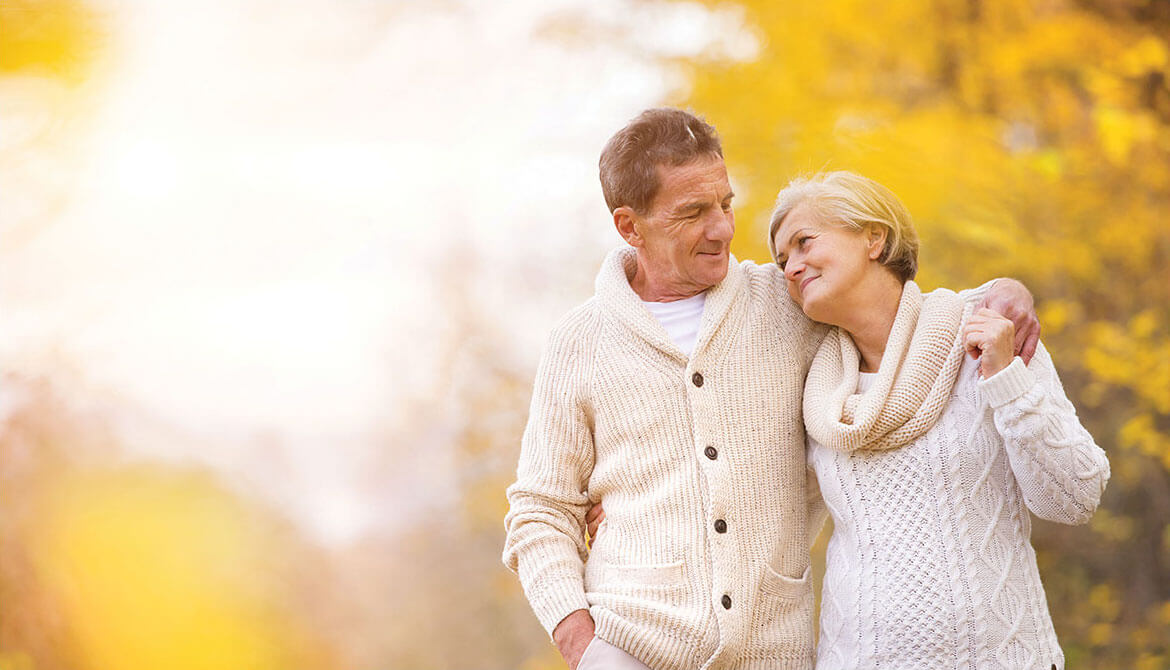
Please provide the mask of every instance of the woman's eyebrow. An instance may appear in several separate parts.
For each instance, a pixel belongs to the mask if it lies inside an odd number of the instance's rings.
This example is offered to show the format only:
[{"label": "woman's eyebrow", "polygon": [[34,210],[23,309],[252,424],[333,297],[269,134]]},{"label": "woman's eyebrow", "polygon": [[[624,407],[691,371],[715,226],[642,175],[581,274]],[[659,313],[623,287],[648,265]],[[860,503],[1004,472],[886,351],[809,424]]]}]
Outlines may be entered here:
[{"label": "woman's eyebrow", "polygon": [[809,229],[805,226],[794,231],[790,236],[787,243],[791,245],[793,241],[799,233],[800,233],[805,231]]}]

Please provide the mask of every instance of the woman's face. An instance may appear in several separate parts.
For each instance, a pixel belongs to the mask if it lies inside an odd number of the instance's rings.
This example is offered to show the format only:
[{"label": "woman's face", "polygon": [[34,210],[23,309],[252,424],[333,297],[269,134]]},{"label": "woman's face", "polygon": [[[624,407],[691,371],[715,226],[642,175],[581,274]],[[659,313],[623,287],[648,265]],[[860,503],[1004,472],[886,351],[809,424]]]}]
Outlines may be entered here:
[{"label": "woman's face", "polygon": [[879,243],[874,254],[875,244],[866,230],[856,231],[837,225],[822,223],[810,208],[803,202],[787,215],[778,229],[774,240],[780,266],[784,272],[789,294],[809,318],[822,323],[841,325],[839,314],[857,307],[850,296],[876,264],[876,259],[881,250]]}]

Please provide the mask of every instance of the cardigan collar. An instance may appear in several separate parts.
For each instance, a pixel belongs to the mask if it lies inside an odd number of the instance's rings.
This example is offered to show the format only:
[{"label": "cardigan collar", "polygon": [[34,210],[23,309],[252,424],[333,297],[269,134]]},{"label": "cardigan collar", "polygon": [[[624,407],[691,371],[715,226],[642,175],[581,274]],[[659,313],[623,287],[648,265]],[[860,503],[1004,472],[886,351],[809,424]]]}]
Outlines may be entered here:
[{"label": "cardigan collar", "polygon": [[[595,283],[596,295],[603,305],[624,325],[636,335],[664,353],[685,362],[687,358],[671,340],[663,327],[644,305],[641,299],[630,286],[629,278],[633,273],[636,261],[636,252],[632,247],[624,246],[613,249],[605,258]],[[707,290],[701,325],[692,358],[698,357],[726,317],[745,280],[745,273],[734,256],[729,254],[727,275],[720,283]]]}]

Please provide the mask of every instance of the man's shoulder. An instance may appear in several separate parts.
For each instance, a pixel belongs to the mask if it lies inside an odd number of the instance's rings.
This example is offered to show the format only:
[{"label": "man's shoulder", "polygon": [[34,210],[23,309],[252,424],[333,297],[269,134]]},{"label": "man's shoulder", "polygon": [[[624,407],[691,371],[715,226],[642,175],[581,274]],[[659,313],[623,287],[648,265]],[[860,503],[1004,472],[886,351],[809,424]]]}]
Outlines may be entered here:
[{"label": "man's shoulder", "polygon": [[571,309],[556,322],[549,333],[549,343],[555,345],[564,345],[584,342],[596,336],[601,315],[601,310],[597,296],[593,296],[582,303]]},{"label": "man's shoulder", "polygon": [[768,276],[779,274],[782,279],[783,273],[774,262],[770,262],[760,263],[750,259],[745,259],[741,260],[737,258],[738,264],[744,271],[754,273],[759,275]]},{"label": "man's shoulder", "polygon": [[763,289],[768,289],[785,293],[785,283],[783,271],[779,269],[775,263],[760,263],[750,260],[743,260],[738,263],[740,271],[744,274],[750,289],[754,291],[759,291]]},{"label": "man's shoulder", "polygon": [[759,263],[749,260],[745,260],[738,263],[747,278],[746,287],[752,294],[753,299],[760,302],[785,319],[794,319],[798,321],[808,321],[799,306],[794,303],[787,293],[787,287],[783,271],[774,263]]}]

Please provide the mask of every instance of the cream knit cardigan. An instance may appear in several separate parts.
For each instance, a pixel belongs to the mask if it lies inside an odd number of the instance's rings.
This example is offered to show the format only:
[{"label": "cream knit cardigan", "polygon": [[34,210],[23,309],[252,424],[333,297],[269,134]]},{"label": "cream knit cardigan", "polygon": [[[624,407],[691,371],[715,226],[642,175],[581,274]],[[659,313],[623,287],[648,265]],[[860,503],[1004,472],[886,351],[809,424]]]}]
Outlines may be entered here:
[{"label": "cream knit cardigan", "polygon": [[[549,632],[573,610],[587,608],[596,622],[598,635],[657,670],[811,668],[813,664],[812,591],[809,575],[809,536],[819,531],[821,516],[810,522],[801,405],[803,382],[811,357],[826,330],[808,320],[786,295],[783,276],[776,266],[730,261],[727,277],[708,293],[698,341],[690,359],[679,351],[629,286],[634,250],[624,247],[609,254],[597,279],[595,296],[566,316],[552,333],[539,366],[515,484],[509,487],[504,564],[516,571],[538,619]],[[582,541],[583,517],[592,502],[604,500],[607,520],[590,554]]]}]

